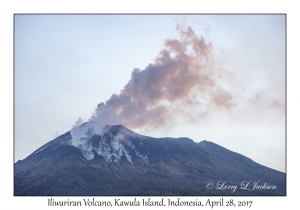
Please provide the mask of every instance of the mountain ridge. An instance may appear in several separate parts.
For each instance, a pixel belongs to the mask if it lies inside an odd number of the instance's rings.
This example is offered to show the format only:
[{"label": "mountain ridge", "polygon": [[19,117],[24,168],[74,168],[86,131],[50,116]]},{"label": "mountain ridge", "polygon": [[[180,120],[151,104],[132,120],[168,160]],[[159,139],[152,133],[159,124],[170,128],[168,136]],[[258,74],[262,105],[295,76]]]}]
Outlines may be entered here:
[{"label": "mountain ridge", "polygon": [[74,128],[39,148],[22,161],[18,161],[14,166],[15,170],[14,182],[15,190],[15,195],[229,195],[233,193],[215,189],[207,189],[205,184],[209,181],[219,182],[226,179],[228,183],[240,183],[246,180],[253,182],[258,181],[277,186],[277,190],[257,190],[253,192],[237,190],[235,195],[285,195],[285,185],[286,177],[284,173],[262,166],[248,158],[211,142],[205,141],[197,143],[188,138],[155,138],[141,135],[134,132],[121,125],[104,126],[98,130],[90,124],[83,124],[83,127]]}]

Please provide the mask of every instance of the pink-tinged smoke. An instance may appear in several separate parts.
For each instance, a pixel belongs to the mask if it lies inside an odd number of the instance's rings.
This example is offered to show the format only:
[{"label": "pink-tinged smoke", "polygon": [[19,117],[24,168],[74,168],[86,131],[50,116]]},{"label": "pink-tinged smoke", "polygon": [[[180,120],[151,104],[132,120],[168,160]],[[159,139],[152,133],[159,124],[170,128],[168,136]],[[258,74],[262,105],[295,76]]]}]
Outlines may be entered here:
[{"label": "pink-tinged smoke", "polygon": [[177,115],[190,115],[189,108],[194,109],[196,105],[200,111],[204,104],[205,104],[230,110],[235,105],[233,99],[232,95],[221,87],[217,85],[216,80],[219,74],[214,68],[213,46],[211,42],[207,42],[202,36],[197,36],[191,27],[176,26],[180,36],[180,40],[176,39],[169,39],[165,40],[164,48],[159,54],[153,63],[149,64],[143,71],[137,68],[133,70],[130,80],[120,92],[119,94],[113,94],[110,99],[99,104],[90,120],[105,125],[121,124],[132,129],[141,128],[146,126],[151,127],[155,127],[163,125],[171,120]]},{"label": "pink-tinged smoke", "polygon": [[[192,28],[177,25],[177,29],[180,35],[180,39],[166,39],[164,45],[164,49],[160,51],[154,62],[150,64],[143,70],[137,68],[132,71],[131,78],[119,94],[113,94],[109,100],[98,105],[90,120],[102,125],[110,125],[121,124],[131,129],[137,129],[145,127],[154,128],[165,125],[171,122],[178,116],[183,116],[188,118],[193,121],[203,114],[219,109],[230,111],[237,107],[237,98],[231,90],[227,89],[230,85],[224,83],[224,79],[229,75],[223,70],[216,68],[213,43],[207,41],[201,36],[197,36]],[[270,105],[276,107],[281,106],[281,104],[275,102]]]}]

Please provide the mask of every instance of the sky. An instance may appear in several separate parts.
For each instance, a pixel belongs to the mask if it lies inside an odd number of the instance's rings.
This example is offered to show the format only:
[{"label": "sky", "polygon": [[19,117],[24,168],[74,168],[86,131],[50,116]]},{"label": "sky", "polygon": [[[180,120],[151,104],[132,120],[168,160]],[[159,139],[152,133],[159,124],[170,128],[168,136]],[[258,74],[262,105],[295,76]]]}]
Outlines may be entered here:
[{"label": "sky", "polygon": [[14,15],[14,73],[15,161],[25,158],[41,146],[58,136],[68,131],[79,122],[92,120],[102,124],[122,124],[140,134],[156,137],[188,137],[197,142],[204,140],[211,141],[228,149],[246,156],[258,163],[280,171],[285,171],[285,100],[286,48],[285,15]]}]

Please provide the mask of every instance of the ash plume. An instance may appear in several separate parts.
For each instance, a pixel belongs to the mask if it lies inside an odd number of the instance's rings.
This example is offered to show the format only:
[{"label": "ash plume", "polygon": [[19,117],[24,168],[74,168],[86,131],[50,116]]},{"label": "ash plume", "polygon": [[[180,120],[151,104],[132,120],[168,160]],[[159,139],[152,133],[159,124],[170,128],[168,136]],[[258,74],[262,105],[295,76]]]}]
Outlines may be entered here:
[{"label": "ash plume", "polygon": [[218,84],[221,72],[219,72],[215,69],[214,58],[214,48],[212,43],[207,41],[201,36],[197,36],[194,30],[190,27],[177,25],[177,29],[180,35],[180,39],[165,39],[164,47],[153,62],[143,70],[136,68],[132,71],[131,78],[119,94],[113,94],[109,100],[98,105],[90,120],[103,125],[121,124],[132,129],[138,129],[146,126],[154,128],[171,122],[174,117],[179,115],[195,117],[191,110],[205,111],[206,106],[217,108],[222,108],[226,110],[231,110],[235,105],[232,95]]}]

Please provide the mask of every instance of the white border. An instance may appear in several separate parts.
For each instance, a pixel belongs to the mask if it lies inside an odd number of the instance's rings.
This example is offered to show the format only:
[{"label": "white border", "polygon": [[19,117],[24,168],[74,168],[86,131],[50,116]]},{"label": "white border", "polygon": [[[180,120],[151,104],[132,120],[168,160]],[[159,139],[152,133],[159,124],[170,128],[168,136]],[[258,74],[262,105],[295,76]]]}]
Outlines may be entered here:
[{"label": "white border", "polygon": [[[192,0],[179,1],[169,0],[165,1],[153,0],[151,2],[139,1],[121,1],[112,0],[108,2],[87,0],[83,2],[54,0],[50,1],[20,1],[22,0],[12,1],[5,0],[0,3],[1,16],[0,20],[1,28],[1,48],[0,93],[1,105],[0,114],[1,118],[0,123],[1,148],[0,157],[2,169],[0,174],[1,198],[0,206],[11,208],[18,207],[24,208],[39,209],[47,207],[47,199],[50,197],[14,197],[13,194],[13,14],[18,13],[286,13],[287,15],[287,83],[287,99],[288,97],[287,106],[287,152],[287,197],[232,197],[234,200],[253,200],[254,203],[251,209],[264,209],[279,208],[298,205],[298,182],[296,177],[299,177],[298,161],[298,145],[299,115],[298,106],[299,75],[298,71],[299,63],[299,35],[299,13],[297,7],[296,1],[261,1],[256,0],[246,1],[235,0],[227,1],[222,0],[214,1],[200,1]],[[206,200],[207,197],[197,197],[202,200]],[[77,198],[82,201],[82,197],[71,197],[73,199]],[[116,198],[102,197],[106,200]],[[64,197],[59,200],[64,200],[68,197]],[[212,197],[216,200],[220,197]]]}]

